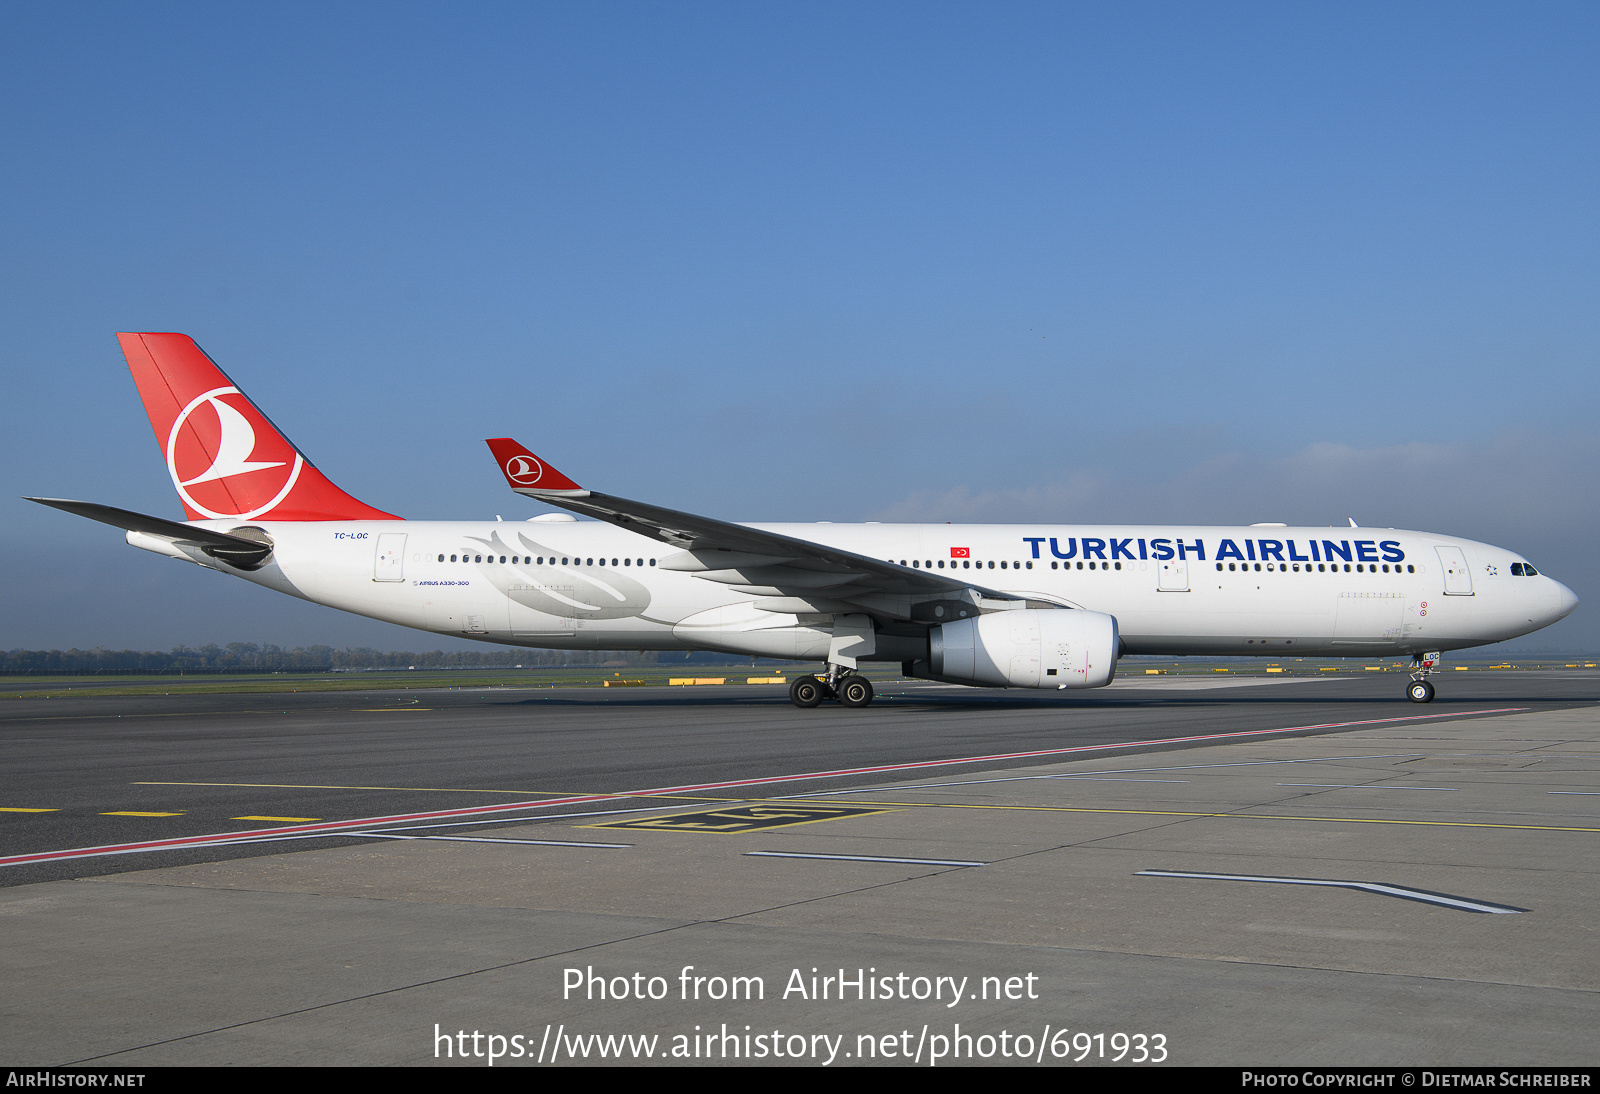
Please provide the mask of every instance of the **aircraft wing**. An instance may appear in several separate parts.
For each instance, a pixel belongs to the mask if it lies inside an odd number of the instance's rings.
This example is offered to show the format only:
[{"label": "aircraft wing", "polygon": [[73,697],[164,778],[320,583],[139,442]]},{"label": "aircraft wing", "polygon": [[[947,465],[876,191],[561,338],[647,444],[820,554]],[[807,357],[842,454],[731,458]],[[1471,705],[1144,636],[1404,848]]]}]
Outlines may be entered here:
[{"label": "aircraft wing", "polygon": [[932,571],[917,569],[806,540],[584,489],[511,438],[486,440],[512,490],[529,497],[618,526],[683,550],[684,554],[660,559],[660,568],[684,571],[756,597],[756,606],[777,612],[832,614],[864,612],[889,618],[936,624],[987,611],[1022,607],[1026,603],[1015,596]]}]

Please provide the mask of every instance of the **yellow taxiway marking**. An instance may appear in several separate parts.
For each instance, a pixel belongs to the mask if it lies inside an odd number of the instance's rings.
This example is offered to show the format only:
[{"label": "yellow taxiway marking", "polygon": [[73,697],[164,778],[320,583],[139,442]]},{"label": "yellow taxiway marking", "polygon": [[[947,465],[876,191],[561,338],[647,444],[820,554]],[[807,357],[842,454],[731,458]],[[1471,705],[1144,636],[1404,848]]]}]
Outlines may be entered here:
[{"label": "yellow taxiway marking", "polygon": [[40,813],[60,810],[53,808],[37,808],[15,807],[0,807],[0,812],[29,813]]},{"label": "yellow taxiway marking", "polygon": [[266,822],[305,823],[320,821],[322,818],[272,816],[241,816],[230,819],[241,821]]},{"label": "yellow taxiway marking", "polygon": [[[142,781],[131,785],[156,785],[207,786],[263,788],[366,790],[433,792],[511,794],[518,795],[552,793],[544,791],[522,790],[502,790],[376,786],[352,786],[313,784],[264,784],[221,782],[166,782]],[[550,796],[562,796],[554,793]]]},{"label": "yellow taxiway marking", "polygon": [[[1354,817],[1334,817],[1256,814],[1229,812],[1198,812],[1034,806],[1017,806],[919,802],[862,802],[861,804],[891,807],[915,807],[1028,811],[1046,811],[1078,813],[1222,819],[1250,819],[1288,821],[1314,821],[1340,823],[1364,823],[1421,826],[1553,831],[1583,833],[1600,833],[1600,828],[1546,825],[1534,825],[1481,822],[1456,822]],[[800,799],[782,799],[799,803]],[[842,802],[826,804],[848,804]]]},{"label": "yellow taxiway marking", "polygon": [[185,815],[181,812],[159,812],[137,811],[117,811],[113,812],[104,812],[99,815],[116,816],[141,817],[171,817]]},{"label": "yellow taxiway marking", "polygon": [[411,711],[430,711],[434,708],[406,707],[400,708],[351,708],[353,712],[388,712]]}]

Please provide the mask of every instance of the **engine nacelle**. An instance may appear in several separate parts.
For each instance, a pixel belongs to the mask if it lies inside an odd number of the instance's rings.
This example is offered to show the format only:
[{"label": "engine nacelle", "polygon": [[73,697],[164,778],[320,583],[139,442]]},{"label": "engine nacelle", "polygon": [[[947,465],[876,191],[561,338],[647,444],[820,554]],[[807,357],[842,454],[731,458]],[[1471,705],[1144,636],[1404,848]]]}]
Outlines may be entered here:
[{"label": "engine nacelle", "polygon": [[929,668],[933,677],[953,682],[1002,687],[1045,688],[1093,688],[1111,683],[1121,645],[1116,619],[1105,613],[1069,609],[1024,609],[996,612],[940,625],[931,631]]}]

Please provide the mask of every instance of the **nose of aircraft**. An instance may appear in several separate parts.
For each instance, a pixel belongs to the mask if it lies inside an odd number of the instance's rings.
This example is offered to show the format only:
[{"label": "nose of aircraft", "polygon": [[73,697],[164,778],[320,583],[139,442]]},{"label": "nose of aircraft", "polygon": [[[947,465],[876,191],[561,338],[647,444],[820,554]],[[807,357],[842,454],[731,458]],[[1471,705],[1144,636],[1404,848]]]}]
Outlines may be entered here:
[{"label": "nose of aircraft", "polygon": [[1578,605],[1579,601],[1576,595],[1564,584],[1551,580],[1555,591],[1554,606],[1550,622],[1554,622],[1563,618],[1572,613]]}]

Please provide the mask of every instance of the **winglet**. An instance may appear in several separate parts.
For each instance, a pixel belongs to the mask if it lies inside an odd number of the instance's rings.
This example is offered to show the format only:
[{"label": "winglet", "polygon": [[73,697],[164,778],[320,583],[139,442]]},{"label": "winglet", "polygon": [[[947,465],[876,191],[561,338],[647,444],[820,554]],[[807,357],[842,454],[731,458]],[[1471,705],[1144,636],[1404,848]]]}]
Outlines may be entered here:
[{"label": "winglet", "polygon": [[485,439],[510,486],[515,491],[533,496],[552,493],[585,495],[589,493],[553,467],[538,458],[518,442],[510,438]]}]

